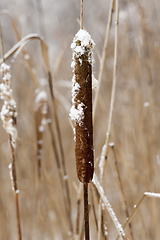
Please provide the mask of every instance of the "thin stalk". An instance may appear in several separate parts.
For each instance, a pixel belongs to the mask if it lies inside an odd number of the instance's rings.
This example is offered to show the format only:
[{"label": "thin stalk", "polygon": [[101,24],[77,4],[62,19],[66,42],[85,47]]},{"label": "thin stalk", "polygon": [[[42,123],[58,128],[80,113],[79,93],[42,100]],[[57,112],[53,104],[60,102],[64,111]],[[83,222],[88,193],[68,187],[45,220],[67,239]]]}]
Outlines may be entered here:
[{"label": "thin stalk", "polygon": [[91,183],[91,189],[90,187],[91,193],[91,199],[93,212],[94,218],[95,219],[95,223],[97,231],[98,231],[98,223],[96,214],[95,205],[93,194],[93,186]]},{"label": "thin stalk", "polygon": [[[100,168],[100,175],[101,173],[100,179],[103,186],[104,174],[105,176],[105,171],[107,160],[108,153],[109,141],[111,129],[112,120],[113,116],[114,105],[115,99],[115,94],[117,77],[117,73],[118,53],[118,43],[119,23],[119,0],[116,0],[116,20],[115,25],[116,23],[115,30],[115,37],[114,56],[114,61],[113,78],[112,89],[110,107],[109,117],[108,126],[108,130],[107,130],[105,143],[102,149],[101,156],[99,164]],[[111,24],[113,10],[114,8],[114,1],[112,1],[111,4],[110,11],[109,24]],[[99,227],[99,240],[100,240],[101,224],[100,225],[102,218],[102,210],[100,207],[99,217],[99,222],[100,220]],[[110,26],[111,25],[108,25],[106,35],[106,46],[108,42],[108,41]],[[98,92],[97,94],[97,98],[95,101],[94,113],[95,115],[96,106],[98,99]],[[103,55],[103,61],[104,61],[106,56],[105,55],[106,50],[105,48]],[[102,199],[100,199],[100,206],[102,205]],[[103,72],[103,67],[104,67],[103,65],[101,70]],[[100,77],[102,78],[102,73],[101,73]]]},{"label": "thin stalk", "polygon": [[[140,207],[143,203],[144,201],[147,197],[156,198],[160,198],[160,194],[158,193],[145,192],[141,198],[140,199],[137,205],[136,204],[131,214],[127,220],[123,225],[123,229],[124,228],[128,225],[126,224],[129,224],[135,215],[135,214]],[[117,240],[119,239],[119,235],[116,239]]]},{"label": "thin stalk", "polygon": [[[114,154],[115,162],[116,171],[117,173],[120,187],[123,198],[123,199],[125,206],[126,216],[128,220],[129,217],[129,213],[128,206],[124,191],[122,182],[119,169],[117,160],[117,156],[116,151],[114,146],[113,144],[112,149]],[[129,226],[131,238],[133,240],[133,236],[131,223],[129,223]]]},{"label": "thin stalk", "polygon": [[96,110],[99,96],[101,83],[102,82],[102,78],[103,74],[104,66],[106,58],[106,52],[108,44],[109,37],[110,31],[112,20],[113,13],[115,0],[111,0],[109,12],[108,21],[106,32],[105,39],[103,47],[102,55],[101,59],[99,72],[98,79],[98,86],[95,97],[94,101],[93,110],[93,122],[94,124]]},{"label": "thin stalk", "polygon": [[17,184],[16,170],[15,163],[15,156],[14,149],[12,145],[12,138],[10,134],[9,135],[9,143],[11,151],[12,164],[11,166],[12,180],[13,188],[12,188],[14,192],[15,205],[16,213],[17,230],[18,240],[22,240],[21,230],[20,221],[19,207],[18,194],[19,192]]},{"label": "thin stalk", "polygon": [[[86,225],[82,224],[81,232],[80,235],[79,240],[84,240],[85,232],[85,226]],[[90,211],[90,205],[88,205],[89,213]],[[83,217],[83,221],[84,223],[84,219]]]},{"label": "thin stalk", "polygon": [[1,21],[0,22],[0,36],[1,42],[0,40],[1,44],[1,53],[3,61],[4,63],[4,49],[3,45],[2,34]]},{"label": "thin stalk", "polygon": [[84,183],[83,185],[84,193],[84,214],[85,230],[85,240],[89,240],[90,239],[89,234],[89,216],[88,201],[88,183]]},{"label": "thin stalk", "polygon": [[108,212],[113,222],[118,233],[121,240],[125,240],[125,235],[124,231],[115,214],[106,196],[105,195],[103,188],[99,182],[97,177],[96,174],[94,174],[93,179],[93,183],[97,189],[101,198],[102,202],[103,200],[104,205]]},{"label": "thin stalk", "polygon": [[[137,211],[147,197],[146,195],[143,195],[134,209],[130,216],[127,220],[123,225],[123,230],[127,225],[129,223],[130,223],[134,216]],[[117,240],[119,239],[119,235],[116,239]]]},{"label": "thin stalk", "polygon": [[83,188],[81,187],[83,186],[80,182],[78,191],[77,204],[77,213],[76,220],[75,233],[78,237],[79,233],[79,229],[80,215],[80,208],[82,200],[83,193],[82,195]]},{"label": "thin stalk", "polygon": [[[56,106],[54,94],[53,89],[52,81],[52,77],[50,72],[49,70],[48,75],[49,87],[51,95],[53,107],[53,110],[55,122],[58,136],[58,140],[60,149],[62,163],[63,173],[64,176],[67,176],[67,173],[65,161],[63,148],[61,135],[60,130],[59,123],[58,119]],[[69,187],[68,178],[65,178],[64,181],[65,190],[67,198],[68,212],[70,228],[71,232],[73,232],[73,228],[71,218],[71,203],[70,192]],[[58,152],[57,153],[58,155]]]},{"label": "thin stalk", "polygon": [[57,148],[54,134],[51,123],[48,124],[49,128],[49,131],[51,135],[51,138],[53,150],[55,158],[58,171],[58,173],[59,177],[62,190],[62,193],[64,205],[67,216],[69,216],[68,208],[65,203],[66,203],[66,200],[64,186],[63,175],[62,171],[59,157]]},{"label": "thin stalk", "polygon": [[82,30],[83,28],[83,0],[81,0],[81,11],[80,22],[81,20],[80,26]]},{"label": "thin stalk", "polygon": [[101,238],[101,232],[102,218],[102,201],[100,198],[99,203],[99,204],[98,208],[99,206],[98,211],[99,218],[98,221],[98,240],[102,239]]},{"label": "thin stalk", "polygon": [[109,146],[109,142],[111,130],[113,114],[114,109],[115,95],[117,79],[117,72],[118,54],[118,42],[119,24],[119,0],[116,0],[116,20],[115,25],[116,23],[115,30],[115,39],[114,56],[114,62],[113,79],[112,90],[111,97],[110,108],[108,126],[108,130],[107,130],[105,143],[102,149],[101,157],[100,162],[101,173],[102,183],[104,178],[105,173],[105,169],[107,161],[107,158]]}]

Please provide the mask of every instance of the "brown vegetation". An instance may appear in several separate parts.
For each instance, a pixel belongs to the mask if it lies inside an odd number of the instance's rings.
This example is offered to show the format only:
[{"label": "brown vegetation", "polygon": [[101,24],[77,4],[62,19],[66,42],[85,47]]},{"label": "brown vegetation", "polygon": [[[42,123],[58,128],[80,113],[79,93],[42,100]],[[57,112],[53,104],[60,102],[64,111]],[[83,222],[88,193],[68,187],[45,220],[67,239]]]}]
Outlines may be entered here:
[{"label": "brown vegetation", "polygon": [[[158,0],[149,1],[123,0],[119,2],[119,23],[117,19],[118,9],[116,13],[117,1],[107,1],[103,0],[95,1],[84,1],[84,27],[91,35],[95,43],[93,72],[95,77],[99,78],[100,84],[99,90],[93,88],[93,116],[94,120],[93,141],[95,160],[95,175],[89,187],[90,239],[116,239],[118,235],[124,240],[123,230],[127,238],[132,239],[158,240],[160,236],[159,221],[160,202],[159,195],[149,193],[160,193],[160,152],[159,148],[160,142],[159,132],[160,124],[159,118],[160,112],[159,82],[160,70],[160,37],[159,33],[160,21],[160,4]],[[71,62],[71,52],[70,45],[75,34],[79,28],[79,24],[76,20],[80,14],[80,2],[74,1],[20,1],[0,0],[2,37],[4,48],[4,58],[0,59],[11,67],[11,85],[13,98],[17,104],[17,114],[16,125],[18,136],[14,153],[18,186],[19,206],[20,220],[22,239],[59,239],[84,239],[84,234],[82,196],[82,185],[77,181],[74,150],[73,128],[69,115],[71,104],[71,79],[73,74],[70,66]],[[8,136],[1,123],[0,128],[1,135],[0,141],[0,239],[8,240],[17,239],[16,218],[16,212],[8,166],[12,162],[8,141]],[[47,109],[43,129],[43,133],[38,131],[40,122],[44,117],[40,109],[35,113],[35,94],[36,88],[46,92],[47,98]],[[118,224],[118,220],[122,225],[123,229]],[[114,51],[118,45],[118,52]],[[118,32],[117,25],[120,33],[115,37]],[[43,137],[43,145],[41,141]]]}]

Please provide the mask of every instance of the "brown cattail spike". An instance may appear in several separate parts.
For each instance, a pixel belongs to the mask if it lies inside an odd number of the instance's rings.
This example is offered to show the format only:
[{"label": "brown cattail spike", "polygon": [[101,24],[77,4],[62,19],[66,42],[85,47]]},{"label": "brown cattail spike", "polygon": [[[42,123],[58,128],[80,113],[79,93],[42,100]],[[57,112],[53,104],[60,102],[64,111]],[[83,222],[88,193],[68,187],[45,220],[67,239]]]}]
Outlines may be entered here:
[{"label": "brown cattail spike", "polygon": [[92,180],[94,168],[93,153],[93,137],[92,114],[92,48],[94,47],[94,43],[89,34],[84,30],[80,29],[74,38],[71,47],[73,51],[73,59],[72,66],[74,70],[74,75],[72,80],[73,84],[72,89],[72,103],[73,105],[70,112],[70,115],[73,120],[75,120],[75,149],[76,163],[78,179],[83,183],[88,183]]},{"label": "brown cattail spike", "polygon": [[37,165],[38,175],[38,179],[40,179],[41,171],[41,162],[42,158],[43,144],[43,135],[46,123],[47,123],[47,119],[48,107],[47,93],[43,90],[41,90],[37,89],[36,91],[35,108],[35,117],[36,131],[37,149]]}]

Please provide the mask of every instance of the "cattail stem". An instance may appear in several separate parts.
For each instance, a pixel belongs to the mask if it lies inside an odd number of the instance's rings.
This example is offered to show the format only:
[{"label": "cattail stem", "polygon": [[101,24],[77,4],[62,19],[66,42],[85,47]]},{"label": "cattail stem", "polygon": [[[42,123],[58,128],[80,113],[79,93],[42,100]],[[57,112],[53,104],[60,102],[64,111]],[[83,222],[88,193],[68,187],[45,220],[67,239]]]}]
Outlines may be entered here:
[{"label": "cattail stem", "polygon": [[88,200],[88,183],[84,183],[83,185],[84,195],[84,216],[85,232],[85,240],[89,240],[90,239],[89,236],[89,215]]},{"label": "cattail stem", "polygon": [[80,21],[81,19],[80,26],[82,30],[83,28],[83,0],[81,0],[81,12]]},{"label": "cattail stem", "polygon": [[2,34],[1,21],[0,22],[0,33],[1,47],[1,53],[3,61],[4,63],[4,49],[3,45]]},{"label": "cattail stem", "polygon": [[20,223],[19,207],[19,204],[18,193],[14,193],[15,202],[16,214],[17,224],[17,228],[18,240],[22,240],[21,230]]},{"label": "cattail stem", "polygon": [[10,171],[11,169],[12,181],[12,188],[14,192],[15,206],[16,214],[17,230],[18,240],[22,240],[21,230],[20,223],[19,205],[18,197],[19,189],[18,191],[17,180],[16,174],[15,161],[15,157],[14,148],[12,144],[12,137],[9,133],[9,143],[11,151],[11,155],[12,159],[11,167]]}]

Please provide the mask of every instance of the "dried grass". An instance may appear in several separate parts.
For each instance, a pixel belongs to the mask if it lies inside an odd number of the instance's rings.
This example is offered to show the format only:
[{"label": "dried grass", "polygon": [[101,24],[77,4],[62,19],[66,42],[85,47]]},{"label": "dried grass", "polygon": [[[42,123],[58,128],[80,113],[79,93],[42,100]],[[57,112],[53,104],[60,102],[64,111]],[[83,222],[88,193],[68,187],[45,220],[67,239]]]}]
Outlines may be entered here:
[{"label": "dried grass", "polygon": [[[124,239],[121,229],[117,227],[113,213],[108,207],[110,203],[128,239],[151,239],[158,240],[160,235],[159,199],[160,187],[159,181],[160,159],[159,116],[160,112],[159,81],[160,70],[159,19],[160,4],[157,0],[149,1],[120,1],[118,50],[116,54],[118,57],[116,65],[113,60],[115,47],[114,43],[116,14],[111,9],[116,8],[116,2],[100,0],[94,3],[91,0],[84,2],[84,26],[91,34],[96,44],[97,51],[94,55],[95,61],[93,70],[99,81],[99,90],[93,93],[94,105],[94,138],[95,168],[98,184],[89,186],[89,201],[90,231],[91,239]],[[4,59],[2,53],[0,63],[4,61],[11,66],[13,96],[17,103],[17,127],[18,135],[16,151],[14,153],[16,160],[16,169],[19,193],[19,205],[20,221],[22,229],[22,239],[84,239],[82,196],[82,186],[77,182],[74,154],[74,145],[72,127],[69,118],[68,111],[71,105],[70,89],[68,85],[72,75],[70,65],[71,61],[70,38],[77,30],[76,19],[80,11],[79,5],[73,1],[64,2],[55,2],[54,6],[49,0],[46,6],[41,1],[41,7],[47,24],[40,27],[47,36],[44,40],[40,34],[32,34],[38,31],[36,9],[25,1],[26,11],[27,21],[33,21],[32,24],[27,23],[22,27],[24,16],[19,17],[22,7],[17,0],[8,7],[4,1],[2,5],[9,9],[1,11],[2,35],[5,50]],[[10,151],[8,145],[8,137],[1,125],[0,172],[0,229],[0,239],[17,239],[17,231],[15,221],[16,215],[8,168],[10,161]],[[48,109],[47,118],[52,120],[46,124],[43,136],[36,130],[41,122],[42,118],[41,114],[35,118],[34,100],[37,87],[46,92]],[[43,152],[41,162],[41,174],[39,180],[39,187],[36,188],[37,153],[36,149]],[[103,170],[104,177],[100,177],[99,163],[104,143],[107,143],[107,151],[103,151],[106,163]],[[111,98],[113,73],[117,77],[116,90]],[[37,215],[37,188],[41,206]],[[36,144],[43,138],[43,145]],[[105,23],[107,27],[105,38]],[[102,58],[98,53],[102,51]],[[109,131],[109,138],[105,135]],[[106,226],[108,235],[105,234]],[[18,40],[16,44],[14,37]]]}]

